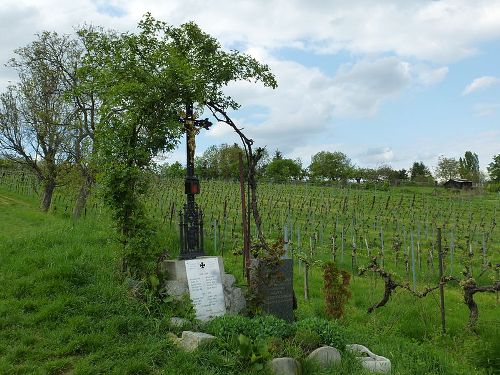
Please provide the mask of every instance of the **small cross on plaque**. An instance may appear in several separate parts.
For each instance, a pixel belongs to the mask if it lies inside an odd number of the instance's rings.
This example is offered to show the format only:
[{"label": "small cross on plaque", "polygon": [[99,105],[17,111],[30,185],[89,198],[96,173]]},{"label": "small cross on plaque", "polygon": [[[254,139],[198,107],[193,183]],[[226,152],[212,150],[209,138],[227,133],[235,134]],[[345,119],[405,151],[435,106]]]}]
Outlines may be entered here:
[{"label": "small cross on plaque", "polygon": [[205,265],[202,261],[200,264],[200,268],[203,268],[201,269],[205,268]]}]

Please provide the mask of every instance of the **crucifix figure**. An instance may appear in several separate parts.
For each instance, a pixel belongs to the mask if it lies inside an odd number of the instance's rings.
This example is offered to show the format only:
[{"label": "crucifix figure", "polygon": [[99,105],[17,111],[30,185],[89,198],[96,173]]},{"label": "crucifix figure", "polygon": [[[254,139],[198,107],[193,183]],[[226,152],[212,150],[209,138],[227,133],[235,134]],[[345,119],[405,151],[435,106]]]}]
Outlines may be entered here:
[{"label": "crucifix figure", "polygon": [[186,103],[186,115],[179,120],[184,124],[186,135],[187,159],[187,171],[185,181],[185,193],[187,197],[186,203],[180,213],[180,241],[181,245],[180,254],[180,259],[191,259],[204,255],[203,242],[203,215],[201,210],[195,202],[195,194],[199,194],[200,190],[199,180],[194,173],[195,137],[201,128],[208,129],[212,124],[208,119],[200,120],[195,119],[193,112],[193,103]]}]

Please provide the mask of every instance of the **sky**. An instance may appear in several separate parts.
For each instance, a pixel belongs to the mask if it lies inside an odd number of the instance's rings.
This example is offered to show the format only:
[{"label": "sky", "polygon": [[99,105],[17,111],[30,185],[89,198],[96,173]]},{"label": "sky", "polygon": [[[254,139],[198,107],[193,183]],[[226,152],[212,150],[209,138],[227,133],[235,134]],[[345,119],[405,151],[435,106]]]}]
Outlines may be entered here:
[{"label": "sky", "polygon": [[[342,151],[359,167],[376,167],[382,165],[408,169],[414,161],[422,161],[432,169],[440,156],[459,158],[468,150],[478,154],[482,171],[500,151],[500,1],[494,0],[392,0],[148,0],[0,0],[0,91],[16,79],[15,72],[4,65],[18,47],[23,47],[35,39],[35,34],[46,30],[70,34],[86,23],[122,31],[134,31],[138,22],[146,12],[174,26],[193,20],[206,32],[218,39],[225,49],[235,49],[251,55],[269,66],[277,78],[278,88],[273,90],[257,84],[235,83],[226,89],[241,106],[240,110],[231,114],[232,118],[258,146],[266,146],[270,154],[279,149],[287,158],[300,158],[305,168],[310,164],[311,156],[320,151]],[[208,131],[203,131],[197,138],[197,155],[201,155],[209,145],[238,142],[238,138],[226,125],[216,124]],[[184,145],[162,158],[163,162],[185,161]]]}]

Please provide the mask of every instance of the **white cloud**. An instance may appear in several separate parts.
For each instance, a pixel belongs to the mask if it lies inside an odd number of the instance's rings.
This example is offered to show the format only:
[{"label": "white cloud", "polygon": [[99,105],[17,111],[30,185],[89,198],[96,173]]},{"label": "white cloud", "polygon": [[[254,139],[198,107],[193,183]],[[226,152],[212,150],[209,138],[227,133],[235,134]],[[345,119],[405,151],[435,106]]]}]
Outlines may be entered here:
[{"label": "white cloud", "polygon": [[[277,148],[305,161],[313,154],[324,149],[322,145],[306,146],[314,137],[323,139],[323,143],[329,142],[338,131],[335,118],[372,118],[384,104],[393,100],[415,85],[431,86],[441,82],[449,73],[448,65],[480,52],[479,47],[500,38],[500,0],[386,1],[360,0],[355,2],[344,0],[257,0],[253,1],[201,0],[177,0],[148,2],[136,0],[3,0],[0,16],[0,92],[15,75],[12,71],[3,67],[13,50],[32,41],[36,32],[47,30],[70,33],[79,25],[90,23],[123,31],[135,29],[138,21],[145,12],[150,11],[155,17],[176,25],[192,20],[198,23],[202,29],[214,36],[227,48],[246,50],[261,61],[269,65],[278,78],[279,87],[274,91],[257,85],[241,83],[231,86],[230,93],[245,107],[256,105],[267,108],[258,119],[240,112],[232,115],[260,145],[268,145],[271,150]],[[340,51],[347,52],[341,61],[351,61],[330,74],[312,66],[318,54],[334,54]],[[295,62],[276,59],[279,50],[286,47],[303,50],[312,61],[306,66]],[[394,163],[412,151],[398,148],[393,144],[380,148],[378,157],[382,160],[391,156]],[[214,126],[207,137],[212,143],[232,142],[234,135],[223,127]],[[341,144],[324,144],[343,151],[351,156],[361,154],[373,145],[358,146]],[[492,106],[476,105],[475,112],[484,115],[492,112]],[[468,93],[489,86],[475,81],[470,86]],[[439,149],[442,142],[433,146]],[[407,161],[415,156],[408,154]],[[428,155],[435,154],[431,148]]]},{"label": "white cloud", "polygon": [[417,76],[419,81],[423,84],[427,86],[431,86],[441,82],[447,75],[449,71],[449,67],[431,68],[424,66],[415,66],[415,72]]},{"label": "white cloud", "polygon": [[240,102],[245,107],[254,106],[265,107],[269,110],[259,118],[259,124],[255,125],[251,120],[236,113],[238,124],[247,128],[249,136],[273,149],[279,146],[280,150],[286,153],[319,134],[331,132],[331,120],[336,117],[369,117],[374,115],[383,102],[399,95],[412,81],[411,68],[409,64],[394,57],[360,61],[356,63],[341,66],[332,78],[316,68],[310,68],[291,61],[273,60],[268,56],[268,63],[277,76],[279,87],[273,90],[245,82],[239,82],[229,87],[229,94]]},{"label": "white cloud", "polygon": [[500,84],[500,79],[496,77],[490,76],[484,76],[475,79],[468,85],[465,88],[462,93],[462,95],[467,95],[478,90],[482,90],[496,85]]},{"label": "white cloud", "polygon": [[386,147],[371,147],[356,156],[356,160],[357,159],[364,165],[368,164],[371,165],[378,165],[388,163],[394,160],[394,154],[393,150],[389,147],[385,146]]}]

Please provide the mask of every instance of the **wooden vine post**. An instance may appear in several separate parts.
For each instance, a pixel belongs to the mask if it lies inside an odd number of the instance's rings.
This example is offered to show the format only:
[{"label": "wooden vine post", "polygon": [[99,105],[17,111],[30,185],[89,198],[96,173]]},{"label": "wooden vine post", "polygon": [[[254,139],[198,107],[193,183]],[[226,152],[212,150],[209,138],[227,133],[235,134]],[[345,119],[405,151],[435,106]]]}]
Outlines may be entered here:
[{"label": "wooden vine post", "polygon": [[446,333],[445,314],[444,290],[444,280],[443,257],[442,246],[441,233],[441,229],[439,226],[437,229],[437,242],[438,246],[439,264],[439,275],[440,279],[439,283],[440,297],[440,304],[441,316],[442,330],[443,334]]},{"label": "wooden vine post", "polygon": [[247,220],[247,213],[245,195],[244,173],[243,170],[243,160],[241,152],[239,155],[239,162],[240,184],[241,197],[242,211],[242,221],[244,241],[243,258],[245,274],[247,280],[248,286],[250,283],[250,239]]}]

